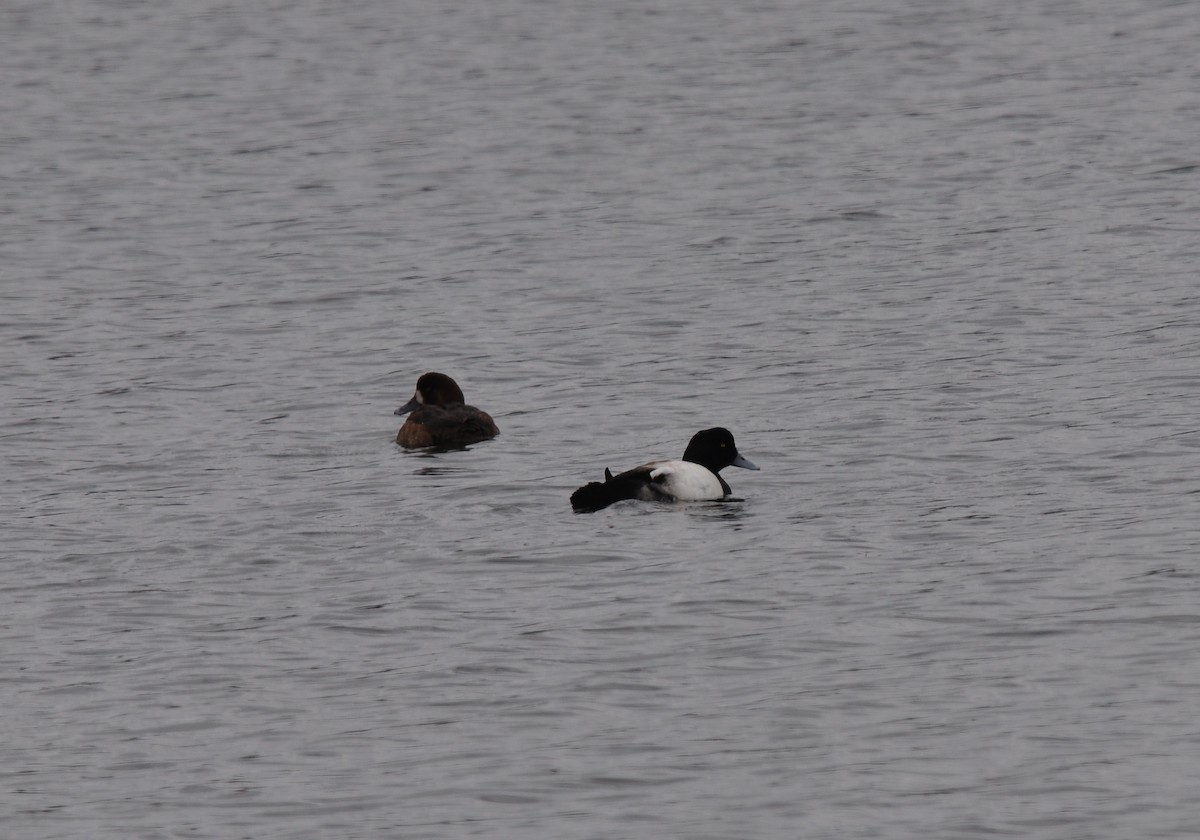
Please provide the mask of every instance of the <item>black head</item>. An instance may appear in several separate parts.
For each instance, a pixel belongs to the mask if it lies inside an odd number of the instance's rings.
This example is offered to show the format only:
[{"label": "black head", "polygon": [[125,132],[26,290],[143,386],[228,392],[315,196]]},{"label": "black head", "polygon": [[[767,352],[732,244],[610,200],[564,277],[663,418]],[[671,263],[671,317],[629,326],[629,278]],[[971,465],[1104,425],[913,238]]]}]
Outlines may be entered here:
[{"label": "black head", "polygon": [[447,375],[435,372],[429,372],[422,375],[418,380],[414,395],[409,401],[394,412],[397,415],[405,414],[423,405],[442,406],[456,404],[463,404],[465,400],[461,390],[455,381]]},{"label": "black head", "polygon": [[716,427],[698,432],[691,438],[682,459],[700,464],[717,473],[726,466],[735,466],[758,471],[757,466],[739,454],[732,434],[726,428]]}]

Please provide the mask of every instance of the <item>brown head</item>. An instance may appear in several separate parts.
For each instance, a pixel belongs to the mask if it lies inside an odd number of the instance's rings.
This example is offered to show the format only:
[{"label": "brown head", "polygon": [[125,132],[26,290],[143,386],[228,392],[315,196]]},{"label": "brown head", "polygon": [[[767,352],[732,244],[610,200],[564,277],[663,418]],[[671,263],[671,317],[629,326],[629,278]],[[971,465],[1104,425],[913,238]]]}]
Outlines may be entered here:
[{"label": "brown head", "polygon": [[429,372],[422,375],[418,380],[413,397],[406,403],[395,411],[395,415],[403,415],[423,405],[442,406],[465,403],[463,393],[455,381],[447,375],[435,372]]}]

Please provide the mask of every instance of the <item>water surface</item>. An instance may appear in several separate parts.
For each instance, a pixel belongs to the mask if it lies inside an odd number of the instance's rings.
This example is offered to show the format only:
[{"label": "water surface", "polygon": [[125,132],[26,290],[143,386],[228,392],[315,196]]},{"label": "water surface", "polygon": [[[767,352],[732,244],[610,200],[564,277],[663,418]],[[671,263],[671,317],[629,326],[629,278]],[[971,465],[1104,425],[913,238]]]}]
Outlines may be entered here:
[{"label": "water surface", "polygon": [[[9,100],[0,135],[6,186],[0,193],[0,371],[6,744],[0,823],[7,838],[644,838],[1193,838],[1200,744],[1195,722],[1200,409],[1195,46],[1200,24],[1188,4],[1114,2],[829,4],[390,4],[373,1],[253,8],[210,2],[19,5],[1,13]],[[727,425],[761,472],[729,470],[731,501],[674,507],[624,503],[592,516],[570,512],[572,488],[651,457],[678,456],[696,429]],[[410,454],[395,447],[396,408],[424,370],[445,370],[500,424],[501,437],[464,451]]]}]

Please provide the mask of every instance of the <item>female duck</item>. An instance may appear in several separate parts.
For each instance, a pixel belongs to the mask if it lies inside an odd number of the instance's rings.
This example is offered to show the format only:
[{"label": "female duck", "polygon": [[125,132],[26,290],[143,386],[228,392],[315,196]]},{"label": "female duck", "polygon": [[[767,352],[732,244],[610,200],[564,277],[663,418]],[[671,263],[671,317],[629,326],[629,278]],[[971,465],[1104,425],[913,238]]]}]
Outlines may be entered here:
[{"label": "female duck", "polygon": [[576,490],[571,496],[571,504],[576,511],[593,512],[624,499],[636,499],[648,501],[695,501],[720,499],[732,491],[718,472],[725,467],[733,466],[754,470],[760,469],[738,453],[733,436],[727,429],[717,427],[698,432],[692,437],[681,460],[655,460],[614,476],[606,469],[604,482],[591,482]]},{"label": "female duck", "polygon": [[393,413],[400,415],[412,412],[398,432],[396,442],[404,448],[418,448],[434,446],[447,447],[462,446],[493,438],[499,433],[492,417],[482,410],[466,404],[461,390],[453,379],[441,373],[427,372],[419,378],[412,398]]}]

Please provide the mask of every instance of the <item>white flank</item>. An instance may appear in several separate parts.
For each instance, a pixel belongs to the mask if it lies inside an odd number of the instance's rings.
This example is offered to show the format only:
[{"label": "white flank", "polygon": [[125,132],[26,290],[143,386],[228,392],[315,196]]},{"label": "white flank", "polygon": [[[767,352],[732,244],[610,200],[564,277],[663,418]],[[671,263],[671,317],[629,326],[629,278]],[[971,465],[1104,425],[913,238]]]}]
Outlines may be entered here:
[{"label": "white flank", "polygon": [[691,501],[710,500],[723,498],[724,492],[718,477],[706,467],[688,461],[678,460],[660,461],[650,473],[652,479],[661,480],[662,489],[680,501]]}]

